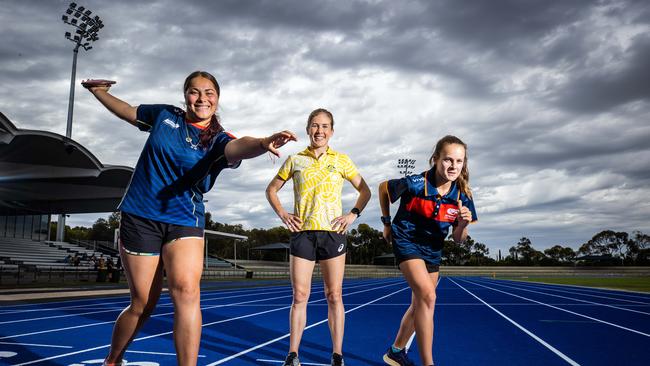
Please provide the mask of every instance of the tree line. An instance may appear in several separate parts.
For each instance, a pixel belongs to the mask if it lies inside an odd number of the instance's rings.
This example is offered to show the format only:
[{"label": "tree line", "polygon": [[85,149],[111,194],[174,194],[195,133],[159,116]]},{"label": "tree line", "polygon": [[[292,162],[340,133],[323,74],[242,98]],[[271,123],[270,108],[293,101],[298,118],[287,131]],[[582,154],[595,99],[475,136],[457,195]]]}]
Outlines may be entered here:
[{"label": "tree line", "polygon": [[[650,265],[650,236],[639,231],[630,233],[605,230],[596,234],[576,250],[559,244],[541,251],[535,249],[530,239],[523,237],[515,244],[509,248],[508,253],[504,255],[499,251],[495,258],[491,257],[488,246],[469,237],[464,243],[456,244],[451,240],[445,240],[442,259],[444,265],[472,265],[539,266],[586,265]],[[246,229],[240,224],[232,225],[213,221],[209,211],[206,215],[206,229],[246,236],[247,240],[237,242],[237,259],[282,261],[286,259],[286,252],[281,250],[273,251],[254,249],[267,244],[278,243],[289,243],[290,232],[284,225],[267,229]],[[393,264],[393,258],[384,255],[393,253],[391,246],[382,239],[382,232],[363,223],[348,232],[348,247],[347,262],[353,264]],[[114,212],[107,219],[99,217],[90,228],[77,226],[73,228],[66,226],[65,234],[67,239],[113,241],[114,230],[119,227],[120,212]],[[210,238],[208,248],[210,255],[222,258],[234,258],[235,244],[232,239],[214,239]],[[54,221],[51,233],[56,233],[56,223]]]}]

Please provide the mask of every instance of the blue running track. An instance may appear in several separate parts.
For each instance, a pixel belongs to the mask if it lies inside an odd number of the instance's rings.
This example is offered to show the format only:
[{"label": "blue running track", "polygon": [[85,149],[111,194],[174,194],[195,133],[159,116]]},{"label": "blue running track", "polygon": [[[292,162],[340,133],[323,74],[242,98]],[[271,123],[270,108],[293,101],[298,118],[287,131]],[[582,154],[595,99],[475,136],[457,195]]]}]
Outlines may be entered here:
[{"label": "blue running track", "polygon": [[[526,366],[577,365],[650,365],[650,294],[499,280],[473,277],[442,277],[438,287],[435,317],[434,358],[438,366],[455,365],[522,365]],[[115,318],[128,303],[128,296],[112,297],[0,306],[0,365],[62,365],[69,366],[98,365],[106,355]],[[281,365],[288,348],[288,318],[292,289],[285,283],[266,283],[259,287],[226,288],[207,283],[202,292],[203,326],[199,365]],[[345,280],[343,293],[347,315],[344,348],[346,365],[383,365],[382,356],[393,340],[403,313],[410,301],[411,292],[402,278],[371,280]],[[164,293],[154,314],[133,342],[126,355],[129,366],[175,365],[175,355],[171,330],[173,309],[169,297]],[[331,346],[327,321],[327,308],[321,281],[314,281],[308,312],[307,328],[302,339],[300,357],[303,365],[329,365]],[[409,356],[419,365],[416,342],[410,343]]]}]

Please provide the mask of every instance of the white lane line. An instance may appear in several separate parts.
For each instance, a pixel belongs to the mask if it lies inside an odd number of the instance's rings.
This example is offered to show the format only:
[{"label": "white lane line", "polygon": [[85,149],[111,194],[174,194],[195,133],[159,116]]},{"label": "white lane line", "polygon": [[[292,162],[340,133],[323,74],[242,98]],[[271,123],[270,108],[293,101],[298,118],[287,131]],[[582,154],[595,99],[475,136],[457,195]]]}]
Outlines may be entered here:
[{"label": "white lane line", "polygon": [[450,278],[448,279],[488,307],[502,317],[515,326],[534,339],[557,355],[571,365],[579,366],[579,364],[552,346],[548,343],[531,332],[486,302],[473,293],[466,289],[455,281]]},{"label": "white lane line", "polygon": [[[69,356],[97,350],[110,347],[110,344],[107,344],[64,354],[56,355],[41,359],[30,361],[15,365],[13,366],[22,366],[42,362]],[[203,324],[202,327],[206,327],[212,325],[254,316],[290,308],[291,305],[277,309],[269,310],[247,315],[240,316],[233,318],[225,319],[211,323]],[[375,290],[381,288],[393,286],[404,281],[395,281],[394,283],[390,283],[386,285],[381,286],[349,293],[342,295],[346,296]],[[174,333],[172,331],[160,333],[134,339],[133,342],[168,335]],[[327,300],[324,297],[323,299],[315,300],[312,302],[321,302]],[[113,321],[109,323],[115,322]]]},{"label": "white lane line", "polygon": [[[16,323],[46,319],[55,318],[75,317],[80,315],[93,314],[101,312],[119,311],[120,313],[125,307],[100,310],[96,310],[96,307],[101,304],[88,304],[90,305],[83,305],[57,308],[35,309],[24,311],[17,311],[13,313],[21,313],[38,311],[40,312],[48,310],[57,311],[61,310],[80,309],[95,306],[92,312],[84,313],[78,313],[54,316],[21,319],[1,322],[0,324]],[[220,300],[243,297],[257,296],[257,295],[270,293],[270,291],[261,291],[256,293],[217,297],[204,297],[202,293],[201,303],[203,304],[207,303],[211,300]],[[113,302],[103,303],[101,306],[117,304],[124,304],[124,306],[128,305],[130,301],[121,301],[119,302]],[[170,301],[166,303],[158,303],[157,306],[161,308],[174,306]],[[315,291],[324,287],[319,284],[312,287],[312,291]],[[351,285],[347,288],[352,288],[364,286],[363,284],[361,285]],[[291,288],[282,291],[291,292]],[[11,313],[0,314],[1,315],[9,314]],[[276,294],[278,291],[274,291]]]},{"label": "white lane line", "polygon": [[[96,326],[115,323],[115,319],[110,321],[98,322],[88,324],[65,327],[31,332],[0,337],[0,340],[5,339],[9,339],[40,334],[83,328]],[[266,298],[235,303],[206,306],[201,308],[203,310],[207,310],[215,308],[234,306],[266,301],[283,298],[291,297],[293,295],[286,295],[282,296],[278,296]],[[173,311],[169,312],[151,315],[151,318],[173,315]],[[369,283],[365,285],[352,285],[347,287],[346,290],[352,288],[365,287],[370,285]],[[371,285],[375,286],[376,282]],[[382,281],[383,283],[387,281]]]},{"label": "white lane line", "polygon": [[51,345],[47,344],[24,343],[10,342],[0,342],[0,344],[5,345],[27,346],[41,347],[56,348],[65,348],[70,349],[68,348],[73,348],[73,346]]},{"label": "white lane line", "polygon": [[[122,304],[125,306],[129,304],[130,300],[126,300],[120,301],[104,302],[81,305],[59,307],[43,308],[39,309],[17,310],[8,311],[4,312],[0,312],[0,315],[13,314],[17,313],[20,314],[32,312],[55,311],[90,308],[95,309],[98,307],[104,307],[107,305],[117,305]],[[238,295],[214,297],[208,297],[202,292],[201,302],[206,302],[212,300],[218,300],[232,298],[252,296],[272,292],[267,290],[253,293],[249,293]],[[168,296],[163,296],[157,306],[163,307],[168,306],[173,306],[172,302],[168,300]],[[225,293],[233,293],[231,292],[222,292]],[[123,310],[123,306],[120,310]]]},{"label": "white lane line", "polygon": [[[259,362],[274,363],[279,364],[283,364],[284,361],[282,360],[277,360],[261,359],[257,359],[255,360]],[[301,361],[300,365],[311,366],[330,366],[330,364],[314,363],[307,362],[303,362]]]},{"label": "white lane line", "polygon": [[[109,312],[120,312],[124,309],[122,308],[118,309],[98,310],[81,313],[70,314],[51,316],[38,317],[34,318],[22,319],[7,321],[0,322],[0,324],[9,324],[25,322],[44,320],[73,317],[85,315],[90,314],[97,314]],[[7,337],[0,338],[3,339]]]},{"label": "white lane line", "polygon": [[500,280],[502,281],[517,282],[515,283],[535,284],[541,286],[550,287],[554,287],[558,286],[583,292],[598,293],[610,293],[615,292],[617,296],[636,298],[646,300],[650,300],[650,295],[646,292],[618,289],[614,288],[592,287],[566,284],[548,283],[532,281],[528,281],[518,280],[508,279],[510,280]]},{"label": "white lane line", "polygon": [[608,299],[645,305],[650,305],[650,302],[646,302],[624,299],[616,297],[609,296],[595,295],[578,291],[573,291],[563,290],[555,288],[551,285],[547,286],[535,286],[531,283],[515,281],[495,280],[485,281],[485,282],[494,283],[499,283],[500,281],[504,281],[500,283],[504,283],[506,282],[511,284],[521,285],[522,289],[524,287],[542,290],[546,290],[584,296]]},{"label": "white lane line", "polygon": [[[48,305],[64,304],[69,303],[90,303],[84,306],[90,306],[97,305],[96,301],[97,302],[103,299],[114,299],[118,297],[113,296],[111,297],[94,297],[87,299],[82,299],[66,300],[47,302]],[[42,303],[32,303],[28,304],[22,304],[12,305],[4,307],[0,307],[0,309],[7,308],[33,307],[42,305]],[[271,286],[263,286],[251,288],[241,288],[240,291],[260,289],[271,289],[277,287],[286,287],[286,285],[275,285]],[[211,293],[222,292],[226,293],[231,292],[237,292],[238,289],[234,289],[229,289],[205,290],[203,292]],[[25,310],[28,311],[40,311],[40,309],[34,309],[32,310]],[[0,310],[0,314],[4,314],[4,312]],[[166,292],[166,288],[162,290]],[[7,311],[13,311],[12,309]]]},{"label": "white lane line", "polygon": [[[207,366],[211,366],[218,365],[231,360],[255,350],[276,342],[290,336],[290,332],[284,335],[247,349],[235,354],[206,365]],[[345,311],[346,314],[364,307],[369,304],[373,303],[388,297],[405,290],[410,289],[410,287],[406,287],[375,299],[371,301],[353,308],[349,310]],[[326,319],[317,322],[305,327],[304,330],[306,330],[324,323],[328,321],[327,317]],[[371,290],[376,290],[376,288]]]},{"label": "white lane line", "polygon": [[[129,300],[107,302],[102,300],[108,299],[113,300],[119,297],[112,296],[110,297],[93,297],[89,299],[81,299],[58,301],[47,302],[48,305],[64,304],[73,303],[81,305],[31,309],[16,309],[22,307],[33,307],[43,305],[43,303],[22,304],[0,307],[0,315],[27,312],[40,312],[46,310],[77,309],[75,308],[94,307],[115,304],[128,304]],[[275,288],[282,288],[291,287],[290,284],[283,285],[263,286],[251,288],[230,289],[202,290],[201,294],[221,294],[242,293],[255,291],[259,291],[263,293]],[[168,300],[167,288],[164,288],[161,300]],[[311,289],[323,287],[321,283],[316,283]],[[209,300],[214,299],[219,299],[224,297],[216,297],[212,298],[205,298]],[[389,280],[382,280],[376,282],[386,282]],[[351,282],[360,282],[358,281],[348,281]],[[348,285],[350,286],[357,286],[356,285]],[[163,305],[161,302],[159,305]]]},{"label": "white lane line", "polygon": [[581,317],[596,321],[600,323],[606,324],[614,327],[632,332],[643,336],[650,337],[650,335],[634,329],[629,328],[616,324],[599,319],[586,315],[562,308],[555,306],[522,296],[498,289],[472,282],[467,280],[463,280],[463,281],[499,292],[512,296],[536,303],[540,305],[546,306]]},{"label": "white lane line", "polygon": [[527,289],[520,287],[516,286],[512,286],[501,283],[495,282],[490,282],[492,285],[504,287],[513,289],[517,290],[530,292],[546,296],[558,297],[561,298],[599,306],[607,307],[615,309],[620,310],[638,313],[646,315],[650,315],[650,313],[626,308],[620,307],[613,305],[606,304],[570,297],[555,294]]},{"label": "white lane line", "polygon": [[[144,351],[126,350],[125,353],[147,354],[156,355],[168,356],[172,356],[176,357],[177,354],[176,353],[172,353],[156,352]],[[198,357],[200,358],[204,358],[207,356],[203,355],[200,355],[199,353]]]}]

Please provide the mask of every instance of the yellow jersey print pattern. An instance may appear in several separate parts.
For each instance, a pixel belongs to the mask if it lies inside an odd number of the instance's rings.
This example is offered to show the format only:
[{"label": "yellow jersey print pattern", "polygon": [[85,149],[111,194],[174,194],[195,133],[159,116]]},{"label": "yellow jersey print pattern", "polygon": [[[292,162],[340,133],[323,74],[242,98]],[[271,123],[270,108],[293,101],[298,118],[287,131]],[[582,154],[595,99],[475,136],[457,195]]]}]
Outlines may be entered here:
[{"label": "yellow jersey print pattern", "polygon": [[347,155],[337,152],[329,148],[318,160],[308,148],[297,154],[289,156],[280,169],[278,173],[279,178],[285,181],[292,177],[294,194],[294,213],[303,221],[302,231],[315,230],[334,231],[331,226],[331,221],[342,214],[341,197],[344,180],[352,180],[358,173],[357,169],[351,160]]}]

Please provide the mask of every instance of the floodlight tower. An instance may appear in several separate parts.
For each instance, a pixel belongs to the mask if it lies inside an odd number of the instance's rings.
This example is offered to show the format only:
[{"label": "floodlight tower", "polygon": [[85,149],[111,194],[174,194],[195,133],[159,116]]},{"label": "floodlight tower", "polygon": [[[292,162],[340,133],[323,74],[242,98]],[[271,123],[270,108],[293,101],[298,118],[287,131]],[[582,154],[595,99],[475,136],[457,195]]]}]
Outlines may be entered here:
[{"label": "floodlight tower", "polygon": [[[62,16],[62,21],[74,27],[74,33],[66,32],[64,37],[74,43],[72,70],[70,89],[68,111],[66,133],[66,137],[71,138],[73,110],[75,88],[76,66],[78,51],[80,47],[87,51],[92,49],[91,43],[98,40],[98,32],[104,26],[100,18],[96,15],[92,18],[92,12],[84,7],[72,2],[69,7]],[[63,241],[65,230],[65,214],[59,214],[58,219],[56,241]]]},{"label": "floodlight tower", "polygon": [[104,26],[100,18],[96,15],[92,18],[92,12],[84,7],[72,2],[69,7],[62,16],[62,21],[65,23],[75,27],[74,33],[66,32],[64,36],[75,44],[73,51],[73,60],[68,111],[66,137],[71,138],[72,128],[72,122],[74,98],[75,86],[76,66],[78,51],[80,47],[87,51],[92,49],[91,43],[98,40],[98,32]]},{"label": "floodlight tower", "polygon": [[398,159],[397,169],[404,169],[399,171],[400,174],[404,174],[406,176],[405,177],[412,173],[414,168],[415,168],[415,159],[404,158],[402,159]]}]

